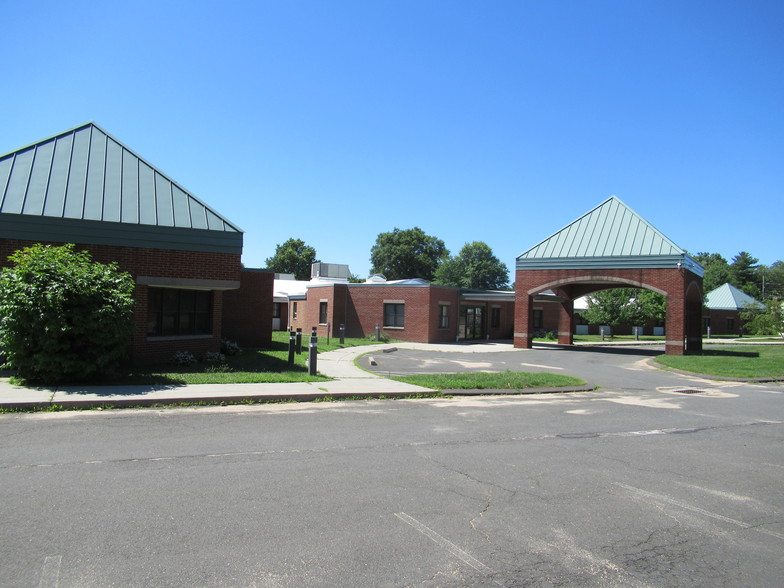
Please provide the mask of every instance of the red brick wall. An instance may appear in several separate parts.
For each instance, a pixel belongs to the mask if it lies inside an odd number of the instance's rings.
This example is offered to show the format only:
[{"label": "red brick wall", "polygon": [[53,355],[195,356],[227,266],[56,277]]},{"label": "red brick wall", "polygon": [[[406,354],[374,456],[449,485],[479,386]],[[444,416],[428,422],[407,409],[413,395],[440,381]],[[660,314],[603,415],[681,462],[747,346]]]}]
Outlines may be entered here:
[{"label": "red brick wall", "polygon": [[[532,319],[533,295],[547,289],[552,289],[558,294],[572,300],[586,294],[603,289],[623,287],[641,287],[662,291],[667,294],[666,353],[681,354],[685,351],[684,340],[691,349],[699,349],[701,345],[700,330],[700,306],[702,295],[702,278],[683,268],[662,268],[646,269],[570,269],[516,270],[515,346],[528,348],[532,342],[533,324]],[[572,337],[573,321],[568,333],[564,333],[563,342]],[[559,324],[568,326],[568,320]],[[558,310],[563,320],[562,310]]]},{"label": "red brick wall", "polygon": [[[710,317],[711,335],[740,335],[740,326],[744,323],[740,318],[740,313],[736,310],[708,310],[706,316]],[[727,319],[733,319],[734,324],[732,329],[728,329],[727,323]]]},{"label": "red brick wall", "polygon": [[[188,251],[77,244],[76,250],[87,250],[95,260],[102,263],[117,262],[121,269],[131,274],[135,279],[140,276],[213,280],[240,280],[241,263],[239,254]],[[221,335],[222,297],[219,291],[213,292],[213,334],[209,336],[147,339],[146,335],[147,321],[147,286],[136,285],[135,327],[130,349],[130,359],[137,366],[166,360],[177,351],[188,351],[196,355],[219,350]],[[9,266],[8,255],[20,249],[32,245],[36,242],[13,239],[0,239],[0,267]]]},{"label": "red brick wall", "polygon": [[223,313],[222,334],[224,339],[237,342],[240,346],[254,348],[269,346],[271,342],[272,326],[272,310],[274,279],[274,272],[242,269],[240,276],[241,287],[237,290],[231,290],[223,292]]},{"label": "red brick wall", "polygon": [[[460,305],[459,304],[459,290],[455,288],[451,288],[440,286],[430,286],[429,291],[429,307],[426,320],[428,327],[427,342],[435,343],[440,342],[452,342],[456,340],[458,330]],[[448,326],[445,328],[439,328],[439,307],[442,303],[446,303],[449,308],[448,317]],[[408,308],[406,308],[406,323],[408,323]]]}]

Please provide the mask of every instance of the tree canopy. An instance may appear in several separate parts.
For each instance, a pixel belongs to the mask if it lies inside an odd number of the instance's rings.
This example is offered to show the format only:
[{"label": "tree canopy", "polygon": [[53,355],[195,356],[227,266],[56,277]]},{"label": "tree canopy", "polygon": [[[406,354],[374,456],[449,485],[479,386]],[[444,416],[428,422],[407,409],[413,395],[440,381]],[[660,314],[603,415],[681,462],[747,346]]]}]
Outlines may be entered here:
[{"label": "tree canopy", "polygon": [[55,246],[37,244],[12,254],[9,259],[15,264],[0,271],[0,346],[7,357],[7,366],[15,369],[19,378],[52,384],[68,381],[81,381],[113,372],[123,357],[132,331],[135,283],[130,275],[121,271],[115,263],[105,264],[94,262],[86,251],[76,252],[73,245]]},{"label": "tree canopy", "polygon": [[588,308],[581,312],[584,319],[592,324],[607,325],[613,327],[620,324],[633,325],[642,325],[647,319],[664,320],[666,312],[666,298],[662,295],[649,290],[630,288],[618,288],[597,292],[587,297]]},{"label": "tree canopy", "polygon": [[306,245],[302,239],[290,238],[282,244],[277,245],[274,255],[266,260],[266,266],[275,272],[293,274],[297,280],[309,280],[311,276],[311,265],[319,261],[316,257],[316,251],[313,247]]},{"label": "tree canopy", "polygon": [[435,273],[435,283],[443,285],[472,289],[500,290],[508,287],[509,276],[507,266],[497,258],[486,243],[479,241],[465,244],[458,255],[444,260],[438,267]]},{"label": "tree canopy", "polygon": [[449,253],[443,241],[435,237],[428,235],[418,226],[411,229],[402,230],[395,227],[392,232],[380,233],[377,237],[376,242],[371,249],[370,261],[372,273],[382,274],[389,280],[412,278],[420,278],[430,281],[434,279],[436,270],[441,262],[448,257]]}]

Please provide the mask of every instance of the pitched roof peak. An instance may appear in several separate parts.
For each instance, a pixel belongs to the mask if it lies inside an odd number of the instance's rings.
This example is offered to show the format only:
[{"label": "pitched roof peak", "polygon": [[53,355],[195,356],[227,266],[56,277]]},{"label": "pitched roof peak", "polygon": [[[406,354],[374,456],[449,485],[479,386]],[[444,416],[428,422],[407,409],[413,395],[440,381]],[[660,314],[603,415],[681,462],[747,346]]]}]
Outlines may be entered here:
[{"label": "pitched roof peak", "polygon": [[0,157],[0,213],[82,220],[90,220],[227,232],[242,232],[239,228],[220,215],[94,123],[88,122]]},{"label": "pitched roof peak", "polygon": [[520,255],[517,259],[517,269],[532,269],[538,267],[674,267],[679,263],[702,276],[703,269],[685,251],[664,235],[617,197],[613,195],[574,221]]}]

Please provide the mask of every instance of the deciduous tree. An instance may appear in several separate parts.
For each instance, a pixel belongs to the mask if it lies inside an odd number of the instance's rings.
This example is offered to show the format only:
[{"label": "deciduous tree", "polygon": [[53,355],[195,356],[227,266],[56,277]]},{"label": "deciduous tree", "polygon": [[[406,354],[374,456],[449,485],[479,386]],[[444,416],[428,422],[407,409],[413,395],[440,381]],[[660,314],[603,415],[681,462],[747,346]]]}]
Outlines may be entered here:
[{"label": "deciduous tree", "polygon": [[421,278],[432,282],[438,265],[450,254],[443,241],[435,237],[428,235],[418,226],[411,229],[402,230],[395,227],[392,232],[380,233],[371,250],[370,260],[372,265],[371,272],[384,275],[387,279],[392,280],[411,278]]},{"label": "deciduous tree", "polygon": [[293,274],[297,280],[309,280],[311,276],[311,265],[319,261],[316,257],[316,249],[306,244],[302,239],[291,238],[281,244],[277,245],[274,255],[266,260],[267,268],[275,272]]},{"label": "deciduous tree", "polygon": [[435,283],[443,285],[474,289],[497,290],[508,288],[509,274],[506,265],[497,258],[486,243],[479,241],[475,241],[471,243],[466,243],[458,255],[444,260],[437,269],[435,275]]}]

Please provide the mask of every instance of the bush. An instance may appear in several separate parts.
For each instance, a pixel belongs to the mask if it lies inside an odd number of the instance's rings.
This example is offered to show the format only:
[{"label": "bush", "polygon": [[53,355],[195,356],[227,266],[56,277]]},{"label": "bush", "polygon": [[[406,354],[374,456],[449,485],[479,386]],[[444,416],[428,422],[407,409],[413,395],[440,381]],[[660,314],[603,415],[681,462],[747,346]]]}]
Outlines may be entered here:
[{"label": "bush", "polygon": [[208,364],[215,365],[220,365],[226,363],[226,357],[223,353],[217,352],[209,351],[204,354],[204,362]]},{"label": "bush", "polygon": [[197,358],[191,353],[187,351],[178,351],[173,355],[169,361],[172,365],[186,367],[197,363]]},{"label": "bush", "polygon": [[130,275],[120,271],[116,263],[104,264],[93,262],[88,252],[74,252],[74,245],[50,246],[37,244],[12,254],[9,258],[15,265],[0,271],[0,345],[6,357],[5,368],[15,369],[19,378],[51,384],[67,381],[86,380],[115,372],[125,353],[133,326],[134,282]]},{"label": "bush", "polygon": [[231,341],[225,340],[221,340],[221,353],[227,356],[233,356],[238,354],[242,350],[238,343]]},{"label": "bush", "polygon": [[[379,343],[387,343],[391,340],[389,336],[385,333],[381,332],[379,335]],[[375,341],[376,337],[375,332],[371,334],[366,336],[366,339],[370,341]]]}]

